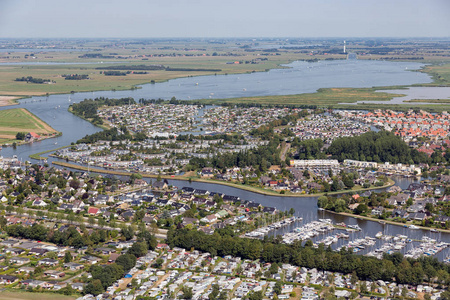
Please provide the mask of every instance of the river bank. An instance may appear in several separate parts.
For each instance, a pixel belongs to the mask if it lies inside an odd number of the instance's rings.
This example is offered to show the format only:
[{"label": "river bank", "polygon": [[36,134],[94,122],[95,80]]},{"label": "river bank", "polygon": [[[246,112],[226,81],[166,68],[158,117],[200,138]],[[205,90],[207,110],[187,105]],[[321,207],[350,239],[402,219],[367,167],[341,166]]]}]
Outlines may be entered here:
[{"label": "river bank", "polygon": [[[268,190],[261,188],[245,185],[243,184],[210,179],[196,178],[191,176],[179,175],[160,175],[144,174],[138,173],[145,178],[156,178],[178,180],[192,182],[199,182],[223,185],[248,191],[267,196],[294,197],[318,197],[324,195],[336,195],[361,192],[369,190],[375,190],[389,187],[395,184],[394,180],[389,179],[387,183],[383,186],[339,191],[333,192],[327,192],[311,194],[300,194],[286,193],[282,194],[276,191]],[[53,164],[69,168],[97,173],[102,173],[121,176],[130,176],[137,173],[121,171],[109,170],[87,167],[65,162],[53,161]]]}]

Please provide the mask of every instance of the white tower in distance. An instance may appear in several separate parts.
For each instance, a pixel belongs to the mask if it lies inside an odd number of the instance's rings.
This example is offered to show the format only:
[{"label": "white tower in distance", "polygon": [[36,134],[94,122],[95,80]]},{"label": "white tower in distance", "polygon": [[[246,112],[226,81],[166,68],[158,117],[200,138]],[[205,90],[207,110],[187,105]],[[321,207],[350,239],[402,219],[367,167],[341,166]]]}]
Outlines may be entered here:
[{"label": "white tower in distance", "polygon": [[343,53],[346,53],[346,42],[344,39],[344,42]]}]

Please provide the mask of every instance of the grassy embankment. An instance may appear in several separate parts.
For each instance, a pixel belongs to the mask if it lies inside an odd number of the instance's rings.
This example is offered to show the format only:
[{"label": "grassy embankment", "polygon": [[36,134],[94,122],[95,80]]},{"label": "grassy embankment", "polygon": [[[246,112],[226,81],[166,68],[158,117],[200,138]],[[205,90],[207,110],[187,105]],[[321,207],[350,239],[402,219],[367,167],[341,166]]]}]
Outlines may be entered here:
[{"label": "grassy embankment", "polygon": [[48,158],[41,155],[52,152],[66,148],[71,147],[70,145],[68,146],[63,146],[55,149],[44,151],[30,155],[29,157],[33,159],[40,160],[44,160]]},{"label": "grassy embankment", "polygon": [[27,110],[23,108],[15,108],[17,109],[12,109],[0,111],[0,144],[16,142],[19,143],[23,142],[16,140],[16,135],[18,132],[22,132],[26,133],[30,132],[34,132],[40,135],[44,138],[53,137],[58,135],[59,133],[43,121],[36,116],[32,114]]}]

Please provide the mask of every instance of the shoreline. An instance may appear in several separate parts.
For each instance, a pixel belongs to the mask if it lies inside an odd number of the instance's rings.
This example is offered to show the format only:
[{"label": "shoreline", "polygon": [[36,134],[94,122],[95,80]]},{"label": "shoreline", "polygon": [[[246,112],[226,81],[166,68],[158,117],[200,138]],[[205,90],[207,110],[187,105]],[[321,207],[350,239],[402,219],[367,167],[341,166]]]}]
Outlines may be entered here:
[{"label": "shoreline", "polygon": [[[41,92],[27,95],[13,96],[0,95],[0,106],[8,106],[21,104],[17,100],[35,97],[40,97],[52,95],[59,95],[81,93],[109,91],[120,91],[140,89],[142,85],[161,83],[176,79],[192,77],[206,76],[210,76],[214,74],[203,74],[195,75],[187,74],[178,77],[158,80],[154,80],[154,82],[148,81],[132,85],[133,86],[125,87],[120,86],[110,89],[106,89],[101,88],[76,91],[57,92],[44,94]],[[432,82],[419,84],[406,85],[373,87],[368,89],[372,89],[376,88],[380,90],[393,89],[406,89],[415,86],[434,87],[438,84],[445,87],[450,85],[444,85],[436,82],[438,79],[433,77],[432,70],[425,71],[425,67],[432,64],[428,64],[423,62],[419,62],[425,65],[415,71],[418,71],[427,74],[432,78]],[[303,59],[288,59],[286,62],[278,63],[275,67],[263,70],[255,71],[238,71],[230,73],[216,74],[219,75],[227,75],[250,74],[256,72],[258,73],[265,72],[276,69],[281,69],[290,68],[285,65],[298,61],[306,61]],[[16,98],[11,102],[2,104],[1,97],[7,97]],[[349,102],[347,103],[340,103],[336,105],[351,105],[355,102]],[[391,101],[394,97],[390,99],[380,101]],[[227,98],[224,100],[229,100],[235,98]],[[211,99],[214,100],[223,100],[225,99]],[[201,101],[206,99],[197,99]],[[376,102],[381,100],[372,100]],[[351,88],[342,88],[345,89],[353,89]],[[272,97],[276,95],[268,95]],[[318,93],[317,90],[314,94]],[[322,59],[318,61],[324,61]]]},{"label": "shoreline", "polygon": [[[162,179],[166,179],[186,181],[197,182],[222,185],[231,187],[255,193],[266,196],[291,197],[319,197],[325,195],[335,195],[346,194],[354,191],[355,193],[363,191],[380,189],[389,187],[394,185],[396,183],[390,178],[388,184],[378,187],[365,188],[354,190],[348,190],[333,192],[327,192],[312,194],[303,194],[299,195],[295,194],[280,194],[279,192],[267,190],[267,191],[260,188],[234,183],[216,180],[211,180],[199,178],[185,177],[178,175],[160,175]],[[123,171],[107,170],[76,165],[71,163],[55,161],[53,161],[52,164],[79,170],[103,174],[107,174],[123,176],[129,176],[137,173]],[[145,178],[157,178],[159,175],[145,174],[138,173]],[[46,152],[51,152],[51,150]]]}]

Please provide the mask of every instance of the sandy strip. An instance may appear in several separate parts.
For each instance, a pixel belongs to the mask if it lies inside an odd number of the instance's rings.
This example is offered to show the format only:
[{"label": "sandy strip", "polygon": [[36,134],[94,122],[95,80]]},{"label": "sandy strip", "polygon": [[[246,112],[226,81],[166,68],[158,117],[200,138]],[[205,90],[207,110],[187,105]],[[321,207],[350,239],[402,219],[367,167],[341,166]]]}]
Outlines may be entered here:
[{"label": "sandy strip", "polygon": [[0,106],[16,105],[18,103],[14,103],[13,100],[17,99],[20,97],[8,96],[0,96]]}]

